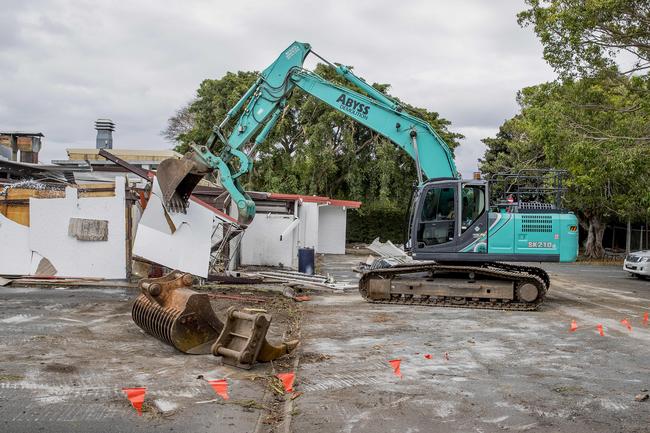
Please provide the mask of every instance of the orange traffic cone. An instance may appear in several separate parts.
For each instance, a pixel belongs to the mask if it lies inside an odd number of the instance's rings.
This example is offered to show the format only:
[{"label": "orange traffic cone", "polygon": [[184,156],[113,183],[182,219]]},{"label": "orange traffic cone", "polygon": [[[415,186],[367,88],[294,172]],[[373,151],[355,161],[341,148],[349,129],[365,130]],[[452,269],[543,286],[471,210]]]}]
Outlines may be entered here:
[{"label": "orange traffic cone", "polygon": [[397,377],[402,378],[401,369],[400,370],[401,360],[399,359],[388,360],[393,369],[393,372]]},{"label": "orange traffic cone", "polygon": [[622,324],[627,327],[629,331],[632,331],[632,328],[627,318],[625,318],[621,320],[621,324]]},{"label": "orange traffic cone", "polygon": [[136,388],[122,388],[122,390],[126,395],[128,399],[136,410],[139,416],[142,416],[142,408],[146,391],[146,388],[142,387]]},{"label": "orange traffic cone", "polygon": [[217,380],[208,380],[208,382],[216,393],[220,396],[225,400],[229,400],[228,389],[228,382],[224,379],[221,379]]},{"label": "orange traffic cone", "polygon": [[276,375],[282,382],[285,390],[285,392],[293,392],[293,386],[295,378],[295,374],[292,372],[288,372],[290,373],[280,373]]}]

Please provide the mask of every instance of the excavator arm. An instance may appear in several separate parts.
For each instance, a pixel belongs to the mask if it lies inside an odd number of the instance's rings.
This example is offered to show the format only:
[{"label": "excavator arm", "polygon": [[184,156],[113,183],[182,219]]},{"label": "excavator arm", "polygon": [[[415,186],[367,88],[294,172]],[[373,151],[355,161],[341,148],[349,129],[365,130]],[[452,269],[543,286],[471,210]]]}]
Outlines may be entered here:
[{"label": "excavator arm", "polygon": [[[193,188],[206,173],[218,170],[222,184],[230,194],[238,208],[240,224],[245,226],[251,222],[255,214],[255,205],[240,183],[240,177],[250,172],[253,166],[252,156],[257,146],[264,141],[279,119],[293,89],[298,88],[387,138],[410,155],[416,163],[419,183],[431,178],[458,178],[458,173],[449,147],[427,122],[409,113],[398,103],[353,74],[347,67],[330,64],[338,74],[362,90],[363,94],[333,83],[302,67],[305,59],[312,50],[309,44],[294,42],[268,67],[263,71],[258,79],[229,111],[223,121],[213,128],[211,136],[204,146],[192,146],[193,151],[182,160],[170,160],[157,171],[165,202],[171,210],[183,210]],[[230,134],[226,139],[222,129],[241,112]],[[214,152],[220,142],[223,146],[218,155]]]}]

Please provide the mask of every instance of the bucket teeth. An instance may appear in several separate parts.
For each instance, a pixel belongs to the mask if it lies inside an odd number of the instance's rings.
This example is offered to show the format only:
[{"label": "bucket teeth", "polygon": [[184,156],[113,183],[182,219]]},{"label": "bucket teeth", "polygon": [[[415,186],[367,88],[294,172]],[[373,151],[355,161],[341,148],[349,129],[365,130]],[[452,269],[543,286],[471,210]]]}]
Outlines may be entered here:
[{"label": "bucket teeth", "polygon": [[168,344],[178,348],[172,338],[173,323],[178,319],[181,313],[173,309],[165,309],[161,307],[156,303],[151,302],[145,295],[140,294],[137,298],[133,306],[132,315],[134,322],[149,334]]},{"label": "bucket teeth", "polygon": [[174,271],[164,277],[140,280],[140,292],[133,305],[132,316],[135,323],[147,333],[185,353],[194,354],[207,354],[212,353],[216,356],[222,356],[224,363],[247,369],[252,367],[256,361],[267,362],[291,352],[298,345],[295,341],[274,345],[266,341],[266,334],[271,322],[271,315],[260,313],[251,314],[239,311],[232,307],[228,310],[225,324],[218,319],[210,305],[210,299],[206,293],[199,293],[190,289],[193,279],[190,274]]},{"label": "bucket teeth", "polygon": [[186,212],[188,200],[193,190],[203,177],[211,171],[205,164],[199,162],[192,151],[181,159],[171,158],[165,159],[160,163],[156,172],[156,176],[162,193],[162,199],[165,206],[170,212]]}]

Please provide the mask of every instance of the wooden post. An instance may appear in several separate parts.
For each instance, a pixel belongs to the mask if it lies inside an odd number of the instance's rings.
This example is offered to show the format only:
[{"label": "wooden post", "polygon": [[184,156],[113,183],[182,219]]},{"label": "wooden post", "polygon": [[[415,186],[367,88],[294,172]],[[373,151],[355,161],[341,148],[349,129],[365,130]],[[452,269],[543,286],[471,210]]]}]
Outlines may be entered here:
[{"label": "wooden post", "polygon": [[11,155],[11,161],[18,161],[18,148],[17,137],[14,135],[10,135],[10,145],[12,154]]},{"label": "wooden post", "polygon": [[629,254],[631,249],[631,221],[629,217],[627,221],[626,240],[626,254]]},{"label": "wooden post", "polygon": [[128,176],[125,175],[125,224],[126,264],[126,277],[127,281],[130,281],[133,273],[132,261],[133,259],[132,255],[133,241],[132,237],[133,233],[133,207],[136,201],[133,195],[133,193],[129,186]]}]

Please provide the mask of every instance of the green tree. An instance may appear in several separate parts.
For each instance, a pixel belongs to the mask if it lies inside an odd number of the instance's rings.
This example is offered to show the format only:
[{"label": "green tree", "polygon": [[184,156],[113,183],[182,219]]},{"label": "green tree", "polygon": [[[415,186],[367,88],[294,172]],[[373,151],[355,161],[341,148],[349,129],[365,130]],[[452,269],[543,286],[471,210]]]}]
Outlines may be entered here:
[{"label": "green tree", "polygon": [[575,211],[588,234],[585,244],[585,254],[590,257],[602,257],[604,252],[602,241],[606,219],[642,219],[648,214],[650,197],[646,183],[650,176],[650,154],[647,150],[648,108],[635,88],[649,85],[647,77],[632,77],[621,83],[621,77],[612,78],[605,72],[598,76],[574,81],[547,83],[523,89],[517,97],[521,110],[518,115],[504,123],[496,137],[484,139],[488,149],[481,162],[481,169],[487,173],[525,168],[545,168],[552,167],[566,169],[569,174],[566,206]]},{"label": "green tree", "polygon": [[[195,99],[186,107],[181,108],[176,114],[169,119],[166,131],[171,131],[166,137],[171,138],[178,143],[175,150],[184,153],[188,151],[190,143],[202,143],[207,141],[213,126],[219,122],[225,117],[227,111],[238,101],[241,96],[253,83],[257,77],[257,72],[240,72],[234,73],[229,72],[219,80],[206,79],[200,85],[197,91]],[[174,126],[178,124],[186,124],[185,118],[189,118],[190,125],[181,130],[177,130]]]},{"label": "green tree", "polygon": [[624,54],[634,60],[633,65],[627,72],[641,72],[650,68],[650,3],[646,0],[525,0],[530,7],[518,15],[519,24],[524,26],[531,25],[544,46],[544,59],[564,77],[577,75],[589,76],[600,70],[611,68],[620,54]]},{"label": "green tree", "polygon": [[[386,139],[345,115],[296,88],[289,97],[287,107],[266,142],[256,148],[254,169],[246,184],[248,189],[293,193],[325,195],[340,198],[364,201],[364,207],[378,205],[405,210],[410,197],[412,184],[416,177],[414,164],[410,157]],[[178,151],[185,152],[191,143],[201,143],[207,139],[213,126],[221,121],[227,112],[254,82],[257,76],[255,72],[228,73],[220,79],[207,79],[201,83],[195,99],[187,109],[193,122],[193,128],[178,133],[175,137]],[[442,118],[435,112],[405,104],[407,110],[428,121],[453,150],[462,136],[449,130],[450,122]],[[327,66],[319,63],[314,72],[329,81],[358,90]],[[376,89],[388,94],[390,86],[386,84],[373,84]],[[178,115],[185,114],[182,110],[169,120],[170,127],[179,123]]]},{"label": "green tree", "polygon": [[[606,219],[631,220],[648,216],[650,199],[646,183],[649,177],[650,111],[650,80],[647,72],[650,68],[650,3],[646,0],[525,0],[530,8],[517,15],[520,25],[533,27],[544,48],[544,58],[560,74],[560,80],[523,89],[517,98],[522,111],[503,125],[496,137],[485,139],[487,150],[481,165],[487,172],[509,167],[520,168],[529,166],[563,168],[569,171],[567,205],[575,211],[588,234],[585,246],[586,256],[601,257],[604,252],[602,241]],[[633,66],[620,73],[619,65],[632,59]]]}]

